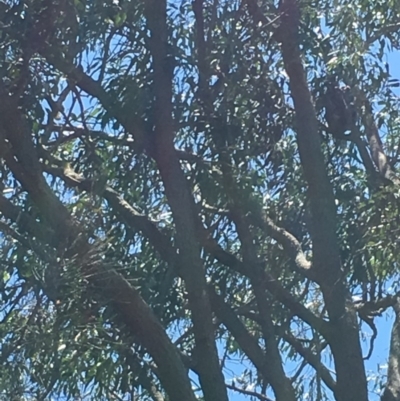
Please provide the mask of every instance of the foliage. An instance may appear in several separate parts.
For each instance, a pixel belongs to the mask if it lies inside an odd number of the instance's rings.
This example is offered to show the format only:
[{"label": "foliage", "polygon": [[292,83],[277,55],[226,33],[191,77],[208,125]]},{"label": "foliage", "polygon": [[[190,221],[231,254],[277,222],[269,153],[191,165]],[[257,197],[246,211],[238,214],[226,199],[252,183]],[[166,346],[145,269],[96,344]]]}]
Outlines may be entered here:
[{"label": "foliage", "polygon": [[[399,315],[398,280],[400,181],[395,172],[400,162],[399,83],[386,55],[400,48],[400,3],[396,1],[282,0],[278,7],[273,1],[225,0],[162,1],[6,0],[0,3],[0,137],[1,325],[0,398],[6,400],[103,400],[206,400],[249,399],[291,401],[303,399],[349,401],[399,398],[400,336],[397,317],[392,332],[387,379],[367,380],[362,350],[371,348],[366,357],[370,359],[378,328],[373,319],[391,308]],[[373,337],[366,341],[365,328]]]}]

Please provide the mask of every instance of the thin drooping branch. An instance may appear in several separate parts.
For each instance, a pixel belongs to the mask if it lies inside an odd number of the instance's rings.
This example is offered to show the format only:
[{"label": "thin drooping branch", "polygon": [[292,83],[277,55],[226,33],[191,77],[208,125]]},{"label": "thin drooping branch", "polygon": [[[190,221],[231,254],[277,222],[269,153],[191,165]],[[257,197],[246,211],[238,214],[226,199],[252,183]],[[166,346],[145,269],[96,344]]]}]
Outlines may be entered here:
[{"label": "thin drooping branch", "polygon": [[[279,25],[279,17],[272,20],[266,16],[264,14],[258,5],[256,0],[242,0],[247,5],[249,12],[253,19],[255,23],[262,23],[264,29],[268,27],[275,30]],[[272,14],[277,14],[276,9],[274,5],[270,3],[268,6]]]},{"label": "thin drooping branch", "polygon": [[231,199],[232,216],[235,223],[241,244],[244,264],[254,266],[249,272],[249,276],[259,311],[261,329],[266,346],[265,356],[266,360],[270,367],[269,381],[276,397],[277,401],[286,401],[295,400],[295,394],[294,389],[284,371],[282,360],[279,350],[271,315],[271,306],[267,299],[267,292],[260,279],[263,275],[263,269],[257,262],[257,249],[253,241],[253,237],[247,219],[246,219],[239,199],[237,198],[238,190],[234,182],[230,171],[226,165],[222,167],[225,178],[227,182],[226,188],[227,192]]},{"label": "thin drooping branch", "polygon": [[[305,322],[319,332],[326,338],[331,336],[329,326],[323,319],[321,319],[299,302],[280,284],[278,280],[267,272],[266,269],[261,269],[259,278],[262,285],[274,298],[290,309],[293,314],[299,317]],[[250,278],[253,274],[252,271],[255,267],[251,265],[247,265],[228,252],[223,249],[206,231],[201,234],[201,242],[207,252],[221,263],[245,276]]]},{"label": "thin drooping branch", "polygon": [[[82,266],[82,271],[99,291],[109,299],[122,319],[140,344],[144,346],[157,364],[161,382],[172,400],[179,401],[183,399],[195,400],[187,373],[178,352],[166,334],[164,329],[149,306],[144,302],[137,290],[130,285],[125,279],[114,270],[104,266],[101,261],[90,266]],[[49,225],[55,234],[59,248],[67,248],[69,252],[75,253],[72,247],[77,247],[76,253],[82,254],[91,253],[91,248],[85,239],[84,230],[74,222],[66,208],[51,190],[44,179],[39,161],[26,123],[16,103],[9,102],[5,104],[2,102],[0,107],[5,108],[7,114],[0,112],[0,139],[3,143],[7,140],[9,144],[6,159],[11,170],[31,197],[44,219]],[[8,218],[13,219],[13,211],[6,202],[2,203],[8,207]],[[13,222],[18,225],[18,216]]]},{"label": "thin drooping branch", "polygon": [[[304,359],[305,363],[310,365],[317,371],[321,378],[327,386],[329,388],[334,392],[336,384],[329,371],[322,363],[319,357],[310,349],[303,346],[299,340],[285,329],[275,326],[275,329],[278,335],[285,341],[292,346],[293,349]],[[242,311],[238,313],[260,324],[261,319],[258,313],[254,313],[246,311]]]},{"label": "thin drooping branch", "polygon": [[299,340],[290,333],[285,332],[281,333],[282,339],[289,343],[298,354],[302,356],[307,363],[308,364],[313,367],[327,387],[334,392],[335,390],[336,384],[329,371],[323,364],[318,356],[311,350],[303,346]]},{"label": "thin drooping branch", "polygon": [[[36,230],[32,230],[32,225],[28,228],[25,224],[24,226],[27,231],[31,233],[29,236],[24,232],[25,235],[21,234],[21,230],[18,226],[18,232],[7,224],[0,220],[0,231],[5,237],[8,236],[12,238],[22,245],[26,249],[31,250],[41,259],[45,261],[49,258],[42,244],[39,245],[38,241],[33,241],[31,237],[36,235],[40,236],[42,234],[37,230],[38,226],[35,226]],[[19,214],[22,218],[28,218],[31,216],[26,215],[21,210]],[[0,215],[4,215],[2,208],[2,202],[0,202]]]},{"label": "thin drooping branch", "polygon": [[[287,387],[283,381],[280,388],[278,388],[276,381],[278,378],[288,380],[284,373],[276,372],[277,365],[281,364],[281,358],[275,359],[276,357],[270,349],[265,352],[261,349],[256,338],[251,335],[235,313],[214,290],[210,287],[209,292],[212,300],[213,308],[217,316],[229,331],[240,346],[266,381],[271,384],[277,399],[285,400],[284,395],[288,396],[287,400],[291,399],[295,400],[295,396],[291,394],[292,389]],[[268,339],[271,341],[271,336],[267,334]],[[273,332],[273,328],[269,328],[269,332]]]},{"label": "thin drooping branch", "polygon": [[46,225],[38,223],[38,222],[27,214],[23,212],[24,211],[15,205],[8,199],[3,196],[0,196],[0,213],[7,219],[13,222],[17,222],[19,228],[22,232],[27,233],[53,248],[57,247],[57,240],[54,234],[53,230],[49,229]]},{"label": "thin drooping branch", "polygon": [[259,267],[250,278],[259,312],[261,329],[266,346],[266,361],[270,366],[270,376],[269,381],[276,397],[277,401],[285,401],[296,400],[295,392],[292,384],[284,372],[282,358],[279,351],[279,339],[277,338],[272,318],[271,303],[268,302],[266,289],[259,280],[261,270]]},{"label": "thin drooping branch", "polygon": [[350,135],[358,150],[362,161],[367,172],[372,179],[376,174],[376,170],[373,163],[369,152],[368,151],[367,146],[364,140],[361,138],[359,130],[357,127],[354,127],[354,135],[352,134]]},{"label": "thin drooping branch", "polygon": [[54,67],[67,76],[71,82],[94,98],[98,100],[104,108],[113,117],[133,136],[135,141],[132,146],[138,154],[148,148],[148,142],[149,138],[145,135],[145,131],[142,120],[135,112],[129,113],[120,105],[116,104],[114,97],[103,88],[100,82],[95,80],[84,72],[81,66],[76,67],[73,63],[64,58],[63,55],[57,48],[52,47],[41,51],[42,56]]},{"label": "thin drooping branch", "polygon": [[365,45],[366,49],[372,45],[383,36],[385,37],[391,33],[395,33],[400,31],[400,21],[394,23],[381,26],[372,35],[368,37],[367,38]]},{"label": "thin drooping branch", "polygon": [[227,388],[228,388],[241,394],[254,398],[256,398],[261,401],[272,401],[270,398],[262,394],[252,391],[240,388],[230,384],[226,384]]},{"label": "thin drooping branch", "polygon": [[61,224],[66,224],[71,225],[69,214],[60,201],[56,198],[47,184],[43,175],[36,149],[31,139],[29,126],[18,105],[18,100],[10,96],[2,83],[0,86],[0,96],[4,99],[0,104],[0,143],[3,147],[7,147],[8,151],[3,156],[15,176],[29,193],[44,217],[49,223],[51,227]]},{"label": "thin drooping branch", "polygon": [[198,84],[201,97],[204,97],[208,91],[209,67],[209,63],[207,63],[207,44],[205,35],[205,31],[203,11],[204,1],[202,0],[192,0],[193,10],[195,17],[196,39],[196,43],[199,73]]},{"label": "thin drooping branch", "polygon": [[[193,394],[187,377],[186,370],[181,361],[180,355],[165,333],[165,331],[149,307],[140,296],[136,289],[112,269],[100,265],[90,267],[90,275],[84,272],[94,286],[115,306],[115,310],[130,330],[135,339],[147,349],[157,363],[161,381],[170,397],[175,400],[180,400],[184,397],[190,397],[187,399],[196,400],[189,394]],[[36,236],[40,238],[42,230],[38,225],[25,223],[31,218],[21,211],[17,214],[13,213],[7,213],[7,217],[17,225],[20,231],[26,232],[28,236]],[[184,387],[172,389],[168,386],[174,382]],[[0,212],[3,213],[6,202],[1,202],[0,207]],[[21,245],[27,245],[24,241]],[[87,266],[82,266],[86,270]]]},{"label": "thin drooping branch", "polygon": [[[86,275],[91,282],[111,303],[115,305],[115,310],[130,330],[135,339],[147,349],[157,363],[161,381],[171,398],[175,400],[181,400],[183,396],[195,401],[189,382],[185,369],[181,361],[179,354],[167,336],[164,329],[159,322],[149,307],[140,296],[136,289],[112,269],[105,268],[100,264],[96,266],[90,266],[90,274]],[[19,230],[25,230],[30,235],[40,235],[40,230],[34,226],[20,225]],[[22,218],[14,220],[10,217],[17,225],[22,221],[29,218],[25,214],[19,213]],[[83,266],[83,273],[86,274],[87,266]],[[179,384],[182,387],[170,388]],[[59,228],[61,230],[66,226],[63,226]]]},{"label": "thin drooping branch", "polygon": [[369,144],[370,150],[374,163],[382,177],[388,180],[397,186],[400,186],[400,179],[393,170],[384,151],[383,145],[379,133],[372,111],[372,107],[365,94],[361,89],[356,87],[355,89],[356,95],[356,100],[359,106],[362,111],[361,116],[365,127],[365,131]]}]

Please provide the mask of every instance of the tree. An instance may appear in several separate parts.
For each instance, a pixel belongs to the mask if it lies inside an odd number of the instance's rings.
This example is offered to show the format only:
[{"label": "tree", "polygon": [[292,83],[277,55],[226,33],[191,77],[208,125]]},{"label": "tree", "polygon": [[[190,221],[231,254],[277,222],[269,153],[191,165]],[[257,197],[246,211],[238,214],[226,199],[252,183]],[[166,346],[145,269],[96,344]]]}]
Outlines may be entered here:
[{"label": "tree", "polygon": [[[86,1],[82,0],[7,0],[0,3],[0,60],[1,253],[1,396],[8,400],[93,399],[189,400],[222,401],[241,395],[242,399],[289,401],[302,400],[374,401],[381,390],[381,401],[400,400],[400,304],[398,278],[399,179],[395,173],[400,159],[399,85],[386,61],[386,54],[400,47],[400,4],[397,0],[307,1],[205,0]],[[395,313],[386,377],[370,383],[365,372],[365,362],[371,355],[379,327],[374,324],[375,317],[391,309]],[[370,351],[365,356],[365,331],[370,332]],[[235,381],[226,371],[234,366]]]}]

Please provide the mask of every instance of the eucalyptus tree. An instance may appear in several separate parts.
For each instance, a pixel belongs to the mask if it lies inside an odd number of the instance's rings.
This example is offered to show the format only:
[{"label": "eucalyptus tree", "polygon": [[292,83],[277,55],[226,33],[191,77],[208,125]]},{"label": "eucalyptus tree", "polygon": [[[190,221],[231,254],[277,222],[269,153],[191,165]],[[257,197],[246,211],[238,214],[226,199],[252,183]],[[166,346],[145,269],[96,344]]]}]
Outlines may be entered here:
[{"label": "eucalyptus tree", "polygon": [[[300,399],[351,401],[400,400],[400,338],[398,278],[399,179],[396,173],[400,159],[399,81],[386,58],[400,48],[400,5],[399,1],[287,0],[258,2],[254,0],[143,0],[139,1],[3,0],[0,4],[0,148],[1,314],[1,398],[17,400],[92,399],[176,401],[202,399],[209,401],[244,399],[295,401]],[[365,367],[381,327],[375,324],[375,317],[389,311],[395,315],[386,374],[371,381]]]}]

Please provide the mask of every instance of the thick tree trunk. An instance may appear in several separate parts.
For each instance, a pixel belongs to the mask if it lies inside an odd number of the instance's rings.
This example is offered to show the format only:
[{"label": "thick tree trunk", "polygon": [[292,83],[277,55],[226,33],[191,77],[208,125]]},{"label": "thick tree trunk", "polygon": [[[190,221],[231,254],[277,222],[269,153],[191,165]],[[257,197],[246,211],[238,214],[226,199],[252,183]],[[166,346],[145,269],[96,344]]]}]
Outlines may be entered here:
[{"label": "thick tree trunk", "polygon": [[167,14],[165,0],[147,0],[145,10],[147,23],[151,33],[149,44],[153,60],[153,85],[155,96],[155,112],[154,131],[147,151],[155,160],[159,169],[173,216],[176,229],[176,240],[179,251],[181,268],[180,273],[184,280],[186,285],[195,341],[195,360],[200,382],[206,401],[228,401],[228,397],[223,374],[219,362],[217,349],[215,341],[215,332],[212,317],[211,303],[208,297],[205,272],[200,255],[200,246],[197,236],[197,224],[194,212],[194,201],[174,147],[174,128],[172,98],[172,82],[173,68],[171,64],[173,57],[168,51]]},{"label": "thick tree trunk", "polygon": [[310,202],[312,220],[310,228],[310,232],[313,243],[313,267],[316,273],[316,280],[321,288],[329,316],[331,331],[328,339],[332,350],[336,370],[337,382],[335,397],[338,401],[367,401],[367,383],[359,338],[356,312],[347,306],[350,301],[350,295],[342,278],[341,264],[338,243],[336,233],[336,211],[332,186],[329,181],[321,148],[321,144],[318,129],[318,122],[311,96],[307,83],[300,53],[298,29],[300,14],[297,0],[283,0],[280,7],[281,25],[277,34],[282,46],[282,54],[286,70],[290,79],[290,87],[296,112],[297,130],[297,139],[300,155],[305,177],[308,184],[308,195]]},{"label": "thick tree trunk", "polygon": [[385,390],[381,398],[381,401],[396,401],[400,400],[400,298],[398,298],[394,308],[395,315],[396,315],[394,324],[392,329],[389,356],[388,376],[386,385]]}]

